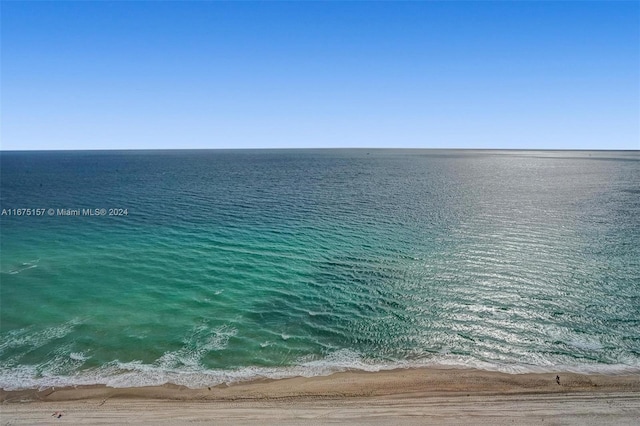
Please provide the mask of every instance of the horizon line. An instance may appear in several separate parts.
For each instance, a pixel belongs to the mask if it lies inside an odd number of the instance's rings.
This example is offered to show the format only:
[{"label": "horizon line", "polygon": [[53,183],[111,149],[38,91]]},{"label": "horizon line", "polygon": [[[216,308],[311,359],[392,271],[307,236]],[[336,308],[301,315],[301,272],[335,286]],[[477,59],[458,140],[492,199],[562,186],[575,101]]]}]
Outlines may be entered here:
[{"label": "horizon line", "polygon": [[68,152],[83,151],[87,152],[114,151],[258,151],[311,150],[421,150],[442,151],[446,150],[453,151],[572,151],[576,152],[595,151],[608,152],[612,151],[619,152],[631,152],[640,151],[640,147],[636,149],[632,149],[572,148],[444,148],[422,147],[271,147],[267,148],[101,148],[69,149],[65,148],[57,149],[0,149],[0,153],[9,152]]}]

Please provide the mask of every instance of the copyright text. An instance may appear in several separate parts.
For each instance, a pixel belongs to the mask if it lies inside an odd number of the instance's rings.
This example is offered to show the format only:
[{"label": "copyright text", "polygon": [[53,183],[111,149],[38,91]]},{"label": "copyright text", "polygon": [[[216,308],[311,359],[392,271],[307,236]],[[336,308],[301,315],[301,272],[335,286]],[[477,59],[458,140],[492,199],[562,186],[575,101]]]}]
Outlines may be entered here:
[{"label": "copyright text", "polygon": [[0,215],[3,216],[128,216],[129,214],[128,208],[2,208]]}]

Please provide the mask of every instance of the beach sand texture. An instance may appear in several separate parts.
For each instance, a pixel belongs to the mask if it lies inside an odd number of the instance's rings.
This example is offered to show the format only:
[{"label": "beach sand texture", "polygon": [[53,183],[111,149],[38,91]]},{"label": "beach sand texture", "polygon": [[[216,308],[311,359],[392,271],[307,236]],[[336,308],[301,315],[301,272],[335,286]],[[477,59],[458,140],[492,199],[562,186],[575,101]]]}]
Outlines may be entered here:
[{"label": "beach sand texture", "polygon": [[640,419],[640,375],[621,375],[613,376],[560,373],[560,384],[556,383],[555,374],[508,374],[466,369],[404,369],[374,373],[347,372],[321,377],[258,381],[201,389],[167,386],[139,388],[108,388],[103,386],[0,392],[2,425],[17,424],[246,424],[258,422],[265,424],[585,424],[637,424]]}]

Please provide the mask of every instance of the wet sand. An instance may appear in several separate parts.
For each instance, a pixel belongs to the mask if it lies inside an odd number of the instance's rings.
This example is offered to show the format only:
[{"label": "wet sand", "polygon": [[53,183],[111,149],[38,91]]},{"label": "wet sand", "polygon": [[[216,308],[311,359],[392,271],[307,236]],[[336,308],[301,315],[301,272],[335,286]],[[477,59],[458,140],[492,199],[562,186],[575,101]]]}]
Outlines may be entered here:
[{"label": "wet sand", "polygon": [[[584,375],[559,372],[560,384],[555,383],[556,374],[510,374],[473,370],[424,368],[420,369],[403,369],[373,373],[345,372],[322,377],[264,380],[200,389],[192,389],[170,385],[140,388],[109,388],[104,386],[0,392],[0,418],[3,424],[119,424],[126,423],[149,424],[245,424],[259,422],[266,424],[496,424],[636,424],[640,418],[640,375]],[[62,416],[51,416],[57,410]]]}]

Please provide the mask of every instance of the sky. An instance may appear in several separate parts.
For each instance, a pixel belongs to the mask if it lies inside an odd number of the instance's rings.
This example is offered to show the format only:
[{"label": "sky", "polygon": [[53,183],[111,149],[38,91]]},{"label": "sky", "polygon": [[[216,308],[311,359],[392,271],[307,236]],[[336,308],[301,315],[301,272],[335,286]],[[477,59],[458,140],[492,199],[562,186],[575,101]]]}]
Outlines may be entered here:
[{"label": "sky", "polygon": [[574,149],[640,149],[640,1],[369,2],[166,2],[3,1],[1,5],[1,150],[74,149],[255,148],[299,148],[322,147]]}]

